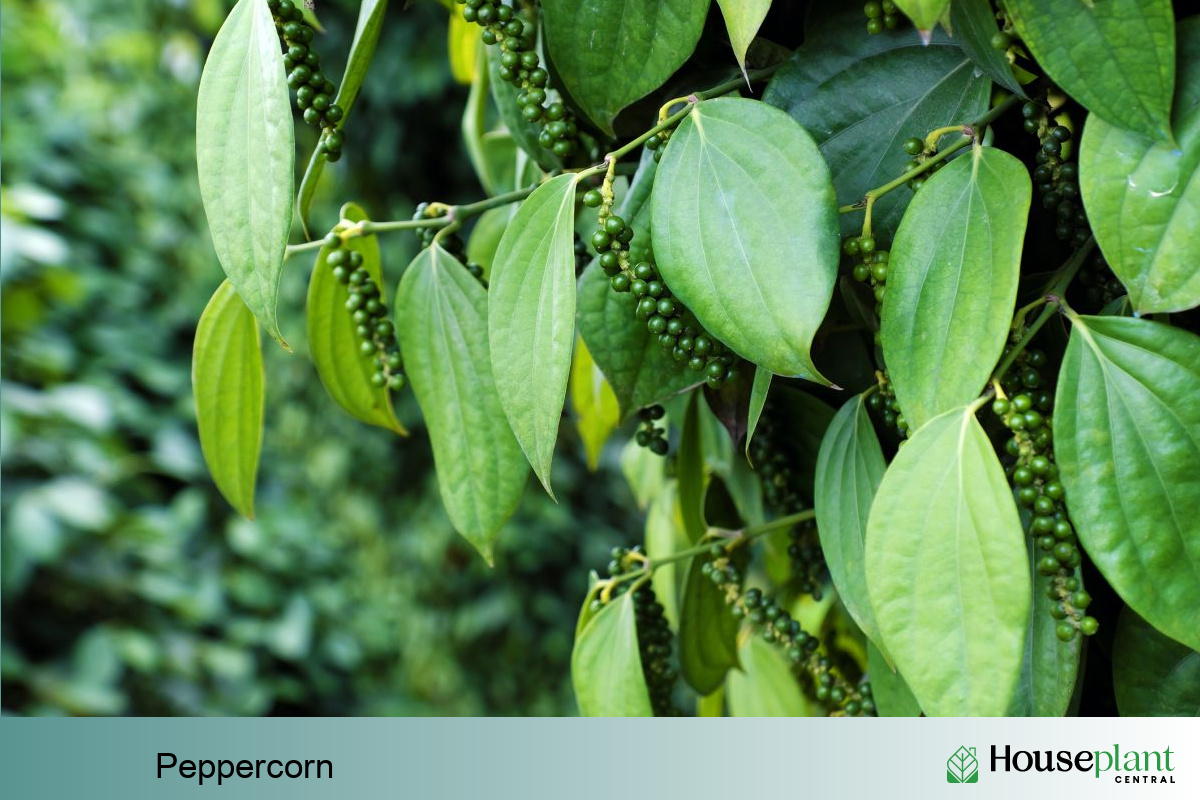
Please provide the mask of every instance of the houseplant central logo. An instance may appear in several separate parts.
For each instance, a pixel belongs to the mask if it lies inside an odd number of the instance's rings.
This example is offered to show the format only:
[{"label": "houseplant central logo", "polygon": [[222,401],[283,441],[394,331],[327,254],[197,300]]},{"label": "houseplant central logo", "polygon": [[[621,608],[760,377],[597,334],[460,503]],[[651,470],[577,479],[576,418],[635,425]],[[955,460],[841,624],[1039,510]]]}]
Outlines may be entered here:
[{"label": "houseplant central logo", "polygon": [[976,756],[976,748],[962,746],[947,760],[947,783],[978,783],[978,762]]}]

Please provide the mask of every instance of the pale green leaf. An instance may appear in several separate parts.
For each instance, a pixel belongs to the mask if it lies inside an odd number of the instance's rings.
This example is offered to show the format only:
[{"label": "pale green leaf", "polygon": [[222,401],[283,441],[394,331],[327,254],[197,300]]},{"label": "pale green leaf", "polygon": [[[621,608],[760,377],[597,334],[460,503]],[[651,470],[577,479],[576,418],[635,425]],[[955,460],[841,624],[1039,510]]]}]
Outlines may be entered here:
[{"label": "pale green leaf", "polygon": [[1116,125],[1159,139],[1170,139],[1170,112],[1175,75],[1175,47],[1174,14],[1170,0],[1006,0],[1005,7],[1025,46],[1051,79],[1089,111]]},{"label": "pale green leaf", "polygon": [[[571,661],[572,680],[581,715],[588,717],[643,717],[654,716],[645,682],[638,643],[635,612],[631,593],[626,592],[609,603],[593,615],[576,638]],[[590,613],[585,605],[584,613]]]},{"label": "pale green leaf", "polygon": [[489,278],[496,251],[513,214],[513,208],[492,208],[478,217],[467,242],[467,256],[469,261],[479,263],[483,268],[484,281]]},{"label": "pale green leaf", "polygon": [[634,497],[637,509],[645,511],[663,491],[667,483],[665,472],[665,459],[653,453],[647,448],[640,446],[631,438],[622,451],[621,460],[621,470]]},{"label": "pale green leaf", "polygon": [[1200,431],[1200,336],[1150,320],[1122,317],[1072,317],[1072,332],[1059,374],[1053,421],[1056,455],[1070,515],[1084,549],[1122,599],[1150,624],[1192,648],[1200,648],[1200,627],[1196,623],[1196,610],[1200,605]]},{"label": "pale green leaf", "polygon": [[1153,717],[1200,717],[1200,653],[1162,634],[1127,607],[1120,615],[1113,647],[1113,677],[1117,706],[1122,716]]},{"label": "pale green leaf", "polygon": [[477,50],[482,46],[479,36],[479,28],[476,24],[467,22],[458,9],[451,9],[448,29],[447,46],[452,77],[459,83],[469,86],[475,78]]},{"label": "pale green leaf", "polygon": [[974,400],[986,384],[1004,348],[1014,309],[1023,243],[1032,190],[1027,168],[1015,157],[994,148],[975,148],[970,155],[956,159],[931,177],[909,206],[892,245],[881,322],[883,352],[902,412],[913,431],[940,413]]},{"label": "pale green leaf", "polygon": [[971,406],[948,411],[924,425],[902,448],[886,472],[871,509],[866,540],[866,577],[871,602],[885,647],[928,716],[1002,716],[1008,708],[1020,674],[1030,607],[1030,578],[1024,535],[1006,476]]},{"label": "pale green leaf", "polygon": [[551,463],[567,388],[575,330],[576,289],[573,221],[576,175],[564,174],[547,181],[522,203],[500,242],[490,276],[488,328],[494,374],[501,405],[517,439],[545,490],[553,496],[550,480]]},{"label": "pale green leaf", "polygon": [[729,669],[726,685],[729,714],[734,717],[808,717],[809,709],[785,656],[775,647],[761,640],[760,636],[748,636],[739,648],[740,669]]},{"label": "pale green leaf", "polygon": [[1160,141],[1114,126],[1095,114],[1088,117],[1080,147],[1079,162],[1080,187],[1083,202],[1097,242],[1111,268],[1127,288],[1137,313],[1182,311],[1200,304],[1200,196],[1200,103],[1200,19],[1192,18],[1179,26],[1180,73],[1173,123],[1177,144]]},{"label": "pale green leaf", "polygon": [[697,104],[671,137],[658,169],[652,200],[654,253],[664,281],[708,331],[748,360],[777,374],[825,382],[813,365],[808,351],[830,302],[839,260],[837,209],[828,170],[810,135],[786,114],[760,101],[726,97]]},{"label": "pale green leaf", "polygon": [[270,336],[289,350],[278,328],[276,302],[293,211],[294,127],[280,44],[266,0],[239,0],[214,39],[200,82],[197,111],[197,162],[202,200],[217,256],[231,283]]},{"label": "pale green leaf", "polygon": [[464,266],[436,244],[422,251],[406,270],[397,294],[397,326],[407,374],[428,428],[442,501],[454,526],[491,564],[495,539],[520,502],[527,475],[525,460],[501,410],[493,378],[486,330],[487,294]]},{"label": "pale green leaf", "polygon": [[615,395],[593,360],[584,342],[580,341],[575,346],[570,382],[572,404],[577,417],[576,425],[584,445],[589,469],[594,472],[598,468],[599,457],[605,443],[619,424],[619,409]]},{"label": "pale green leaf", "polygon": [[[645,551],[648,558],[655,560],[664,559],[691,546],[684,530],[678,506],[676,486],[673,481],[668,481],[663,490],[652,502],[647,512],[644,534]],[[657,600],[664,608],[664,614],[673,629],[678,628],[680,599],[683,583],[682,577],[685,564],[674,562],[663,564],[653,571],[651,581]]]},{"label": "pale green leaf", "polygon": [[622,109],[661,86],[691,55],[703,30],[710,0],[543,0],[546,43],[550,56],[567,92],[589,118],[607,134],[613,134],[612,121]]},{"label": "pale green leaf", "polygon": [[950,0],[894,0],[896,5],[914,24],[924,35],[933,30],[937,23],[943,20],[950,8]]},{"label": "pale green leaf", "polygon": [[[356,332],[356,327],[345,305],[350,296],[348,287],[337,281],[327,260],[332,250],[327,246],[320,249],[310,280],[307,301],[307,321],[309,353],[323,385],[334,401],[351,415],[365,423],[385,428],[402,435],[408,434],[395,416],[387,387],[372,386],[371,379],[376,370],[373,356],[364,358],[359,351],[361,341]],[[374,236],[349,238],[342,249],[362,254],[364,268],[382,292],[382,270],[378,240]],[[366,220],[363,210],[351,203],[342,209],[342,218],[354,222]]]},{"label": "pale green leaf", "polygon": [[771,0],[718,0],[733,50],[739,66],[745,75],[746,65],[746,54],[760,27],[771,7]]},{"label": "pale green leaf", "polygon": [[264,414],[265,382],[258,324],[229,281],[224,281],[211,298],[198,323],[193,349],[192,380],[201,448],[210,473],[222,494],[237,511],[253,520],[255,484],[261,450]]}]

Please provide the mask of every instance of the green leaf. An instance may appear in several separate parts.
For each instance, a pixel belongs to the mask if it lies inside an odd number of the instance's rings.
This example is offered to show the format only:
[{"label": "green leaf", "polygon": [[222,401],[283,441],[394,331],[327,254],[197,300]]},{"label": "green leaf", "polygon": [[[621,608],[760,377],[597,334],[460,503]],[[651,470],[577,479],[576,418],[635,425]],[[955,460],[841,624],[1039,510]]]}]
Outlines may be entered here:
[{"label": "green leaf", "polygon": [[868,414],[863,394],[851,399],[837,412],[825,433],[816,463],[814,499],[820,543],[835,587],[849,614],[872,642],[882,642],[868,593],[864,555],[868,520],[873,499],[887,468],[879,442]]},{"label": "green leaf", "polygon": [[281,49],[271,13],[263,0],[239,0],[214,39],[200,82],[197,113],[197,162],[202,200],[217,256],[231,283],[270,336],[289,350],[278,328],[276,304],[280,278],[292,218],[295,150],[293,120]]},{"label": "green leaf", "polygon": [[457,9],[451,8],[450,13],[447,48],[452,75],[457,82],[466,85],[471,84],[475,78],[477,63],[477,54],[480,47],[479,29],[475,24],[467,22]]},{"label": "green leaf", "polygon": [[1084,549],[1122,599],[1150,624],[1193,649],[1200,648],[1200,628],[1196,624],[1196,609],[1200,607],[1200,536],[1196,525],[1200,515],[1200,376],[1200,336],[1142,318],[1072,316],[1073,327],[1060,370],[1053,421],[1056,454],[1069,512]]},{"label": "green leaf", "polygon": [[192,379],[201,447],[208,469],[221,493],[238,512],[250,519],[254,519],[254,493],[262,442],[264,411],[264,372],[258,325],[228,279],[218,287],[199,320],[194,341]]},{"label": "green leaf", "polygon": [[654,253],[664,280],[707,330],[747,359],[777,374],[825,382],[811,362],[809,351],[813,337],[829,306],[839,261],[836,202],[825,163],[810,136],[787,115],[761,102],[726,97],[697,104],[671,137],[658,169],[652,201]]},{"label": "green leaf", "polygon": [[1117,706],[1122,716],[1152,717],[1200,717],[1200,653],[1162,634],[1127,607],[1120,616],[1113,646],[1113,677]]},{"label": "green leaf", "polygon": [[1027,49],[1054,82],[1090,111],[1116,125],[1159,139],[1170,139],[1169,119],[1175,75],[1175,47],[1174,14],[1170,0],[1006,0],[1005,7]]},{"label": "green leaf", "polygon": [[879,717],[916,717],[921,715],[921,708],[901,674],[893,670],[879,649],[868,640],[868,673],[872,689],[872,696]]},{"label": "green leaf", "polygon": [[1114,126],[1095,114],[1087,118],[1079,153],[1080,191],[1096,240],[1114,273],[1122,280],[1138,313],[1181,311],[1200,304],[1200,211],[1200,107],[1195,100],[1200,92],[1200,20],[1194,18],[1179,25],[1180,74],[1173,122],[1177,145],[1157,140]]},{"label": "green leaf", "polygon": [[[991,83],[985,75],[978,74],[972,61],[939,30],[928,45],[923,47],[910,30],[885,31],[875,36],[864,35],[861,5],[860,4],[815,4],[805,42],[771,80],[763,100],[784,109],[812,134],[829,166],[839,202],[848,204],[860,201],[868,190],[883,185],[901,174],[909,157],[900,146],[905,140],[942,126],[972,121],[987,112]],[[873,205],[872,228],[876,239],[890,240],[913,193],[904,189],[887,193]],[[861,222],[860,214],[843,214],[841,224],[842,235],[857,235]]]},{"label": "green leaf", "polygon": [[[691,546],[684,530],[678,506],[676,484],[669,480],[648,508],[644,536],[646,555],[653,560],[664,559]],[[664,614],[673,629],[679,626],[679,607],[683,581],[680,565],[674,562],[661,565],[652,573],[651,582],[657,599],[664,607]]]},{"label": "green leaf", "polygon": [[940,22],[949,10],[950,0],[895,0],[896,5],[914,24],[924,37]]},{"label": "green leaf", "polygon": [[[343,117],[333,126],[339,130],[344,127],[364,81],[371,62],[381,30],[388,0],[362,0],[355,32],[347,62],[346,71],[333,103],[343,109]],[[306,236],[310,233],[308,219],[312,200],[327,159],[323,150],[317,147],[312,154],[298,193],[299,217]]]},{"label": "green leaf", "polygon": [[871,603],[887,650],[928,716],[997,716],[1006,713],[1020,673],[1030,606],[1030,578],[1024,536],[1005,473],[974,413],[974,405],[947,412],[925,424],[901,449],[882,480],[870,513],[866,543],[866,574]]},{"label": "green leaf", "polygon": [[809,709],[785,657],[780,651],[757,636],[748,636],[739,648],[740,668],[728,671],[726,688],[730,717],[808,717]]},{"label": "green leaf", "polygon": [[579,340],[575,348],[570,381],[572,404],[577,416],[577,427],[585,448],[589,470],[594,472],[598,466],[599,457],[604,445],[619,423],[619,409],[615,395],[593,360],[584,342]]},{"label": "green leaf", "polygon": [[914,431],[928,420],[976,398],[987,382],[1004,348],[1014,310],[1022,248],[1031,195],[1031,182],[1025,166],[1013,156],[994,148],[975,148],[970,155],[954,160],[930,178],[911,204],[899,228],[891,252],[881,322],[883,352],[902,412]]},{"label": "green leaf", "polygon": [[771,0],[718,0],[733,50],[739,66],[745,75],[746,69],[746,54],[760,27],[771,7]]},{"label": "green leaf", "polygon": [[[361,341],[356,332],[356,326],[345,306],[350,295],[347,287],[337,281],[327,260],[332,250],[327,246],[320,249],[310,280],[307,301],[307,320],[309,352],[322,383],[334,401],[352,416],[366,423],[385,428],[402,435],[408,434],[395,416],[388,390],[384,387],[374,387],[370,380],[376,368],[372,357],[363,357],[359,351]],[[379,246],[375,236],[350,238],[342,249],[363,254],[363,265],[382,292],[382,273]],[[342,210],[342,218],[355,222],[367,219],[363,209],[348,203]]]},{"label": "green leaf", "polygon": [[422,251],[407,268],[399,286],[397,301],[397,327],[407,374],[428,428],[442,501],[455,528],[492,564],[494,541],[520,501],[527,475],[523,454],[502,412],[493,378],[486,329],[488,306],[485,290],[456,259],[436,244]]},{"label": "green leaf", "polygon": [[[606,605],[588,621],[576,638],[571,661],[572,680],[581,715],[589,717],[643,717],[654,716],[645,682],[638,643],[635,612],[631,593],[626,592]],[[586,604],[583,613],[589,613]]]},{"label": "green leaf", "polygon": [[[684,583],[679,619],[678,638],[680,672],[684,680],[701,695],[710,695],[722,686],[729,670],[739,665],[737,637],[741,622],[731,614],[723,594],[702,571],[704,564],[713,561],[709,554],[691,560]],[[737,567],[742,571],[745,565],[743,557]],[[737,551],[744,554],[744,548]]]},{"label": "green leaf", "polygon": [[699,393],[694,393],[689,397],[676,458],[676,471],[679,487],[679,499],[684,528],[690,541],[696,543],[703,537],[707,529],[703,514],[705,490],[705,462],[699,414]]},{"label": "green leaf", "polygon": [[710,0],[543,0],[546,43],[549,54],[567,92],[589,118],[608,135],[613,135],[613,120],[622,109],[661,86],[691,55],[702,33]]},{"label": "green leaf", "polygon": [[773,377],[772,372],[756,366],[751,392],[745,443],[745,452],[749,460],[750,445],[764,409]]},{"label": "green leaf", "polygon": [[[1007,716],[1061,717],[1067,714],[1076,688],[1083,648],[1083,636],[1075,636],[1070,642],[1062,642],[1057,635],[1058,620],[1050,613],[1059,603],[1046,595],[1046,582],[1035,579],[1032,583],[1031,607],[1021,674],[1008,711]],[[1035,574],[1040,552],[1028,541],[1030,574]],[[1082,576],[1077,568],[1074,573],[1077,580]]]},{"label": "green leaf", "polygon": [[640,446],[631,438],[623,449],[621,457],[621,470],[634,496],[637,509],[644,511],[662,493],[667,484],[665,472],[665,459]]},{"label": "green leaf", "polygon": [[522,203],[500,242],[490,276],[488,327],[492,356],[492,368],[502,408],[536,475],[553,498],[550,477],[551,464],[567,387],[574,336],[576,299],[574,239],[575,174],[562,174],[546,182]]},{"label": "green leaf", "polygon": [[1014,75],[1013,69],[1004,52],[992,46],[993,37],[1000,31],[991,0],[955,0],[950,7],[950,29],[954,41],[958,43],[977,65],[994,81],[1015,94],[1025,97],[1025,91]]},{"label": "green leaf", "polygon": [[500,242],[514,213],[511,208],[492,208],[478,217],[469,237],[467,247],[467,256],[469,261],[479,263],[484,269],[483,278],[487,280]]}]

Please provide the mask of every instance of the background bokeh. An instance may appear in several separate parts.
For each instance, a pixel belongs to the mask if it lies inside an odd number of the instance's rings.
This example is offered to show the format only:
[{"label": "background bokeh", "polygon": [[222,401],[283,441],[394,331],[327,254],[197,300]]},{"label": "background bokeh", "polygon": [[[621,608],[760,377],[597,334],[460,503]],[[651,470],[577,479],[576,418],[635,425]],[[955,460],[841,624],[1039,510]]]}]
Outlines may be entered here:
[{"label": "background bokeh", "polygon": [[[610,546],[639,539],[640,526],[611,445],[597,477],[586,473],[569,425],[554,475],[561,507],[529,485],[523,505],[500,542],[494,571],[453,533],[438,501],[427,440],[410,395],[397,408],[414,435],[405,441],[350,420],[327,399],[307,359],[267,344],[268,412],[256,523],[236,518],[208,480],[198,446],[190,388],[190,352],[196,320],[221,277],[199,201],[194,162],[194,100],[204,55],[232,0],[2,0],[2,313],[2,482],[0,698],[5,714],[574,714],[568,666],[574,623],[590,568],[604,566]],[[465,201],[482,196],[457,135],[466,90],[451,81],[446,52],[447,13],[438,3],[392,3],[373,69],[347,132],[347,156],[330,170],[315,204],[318,229],[333,222],[342,200],[359,200],[376,219],[408,218],[419,200]],[[318,41],[326,71],[340,74],[358,10],[356,0],[321,0],[317,9],[328,32]],[[281,296],[283,328],[300,341],[308,264],[298,258],[288,263]],[[382,242],[390,283],[415,251],[415,239],[395,233]],[[313,145],[309,128],[300,125],[300,169]]]}]

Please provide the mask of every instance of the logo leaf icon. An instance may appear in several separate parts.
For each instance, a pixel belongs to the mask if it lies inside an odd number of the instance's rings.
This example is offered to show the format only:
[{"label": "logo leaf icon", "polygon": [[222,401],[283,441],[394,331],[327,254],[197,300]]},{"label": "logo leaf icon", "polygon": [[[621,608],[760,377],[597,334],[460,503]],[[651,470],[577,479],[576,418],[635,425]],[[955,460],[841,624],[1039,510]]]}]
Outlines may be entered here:
[{"label": "logo leaf icon", "polygon": [[951,783],[974,783],[978,781],[978,763],[975,753],[975,748],[968,748],[962,746],[947,760],[947,781]]}]

